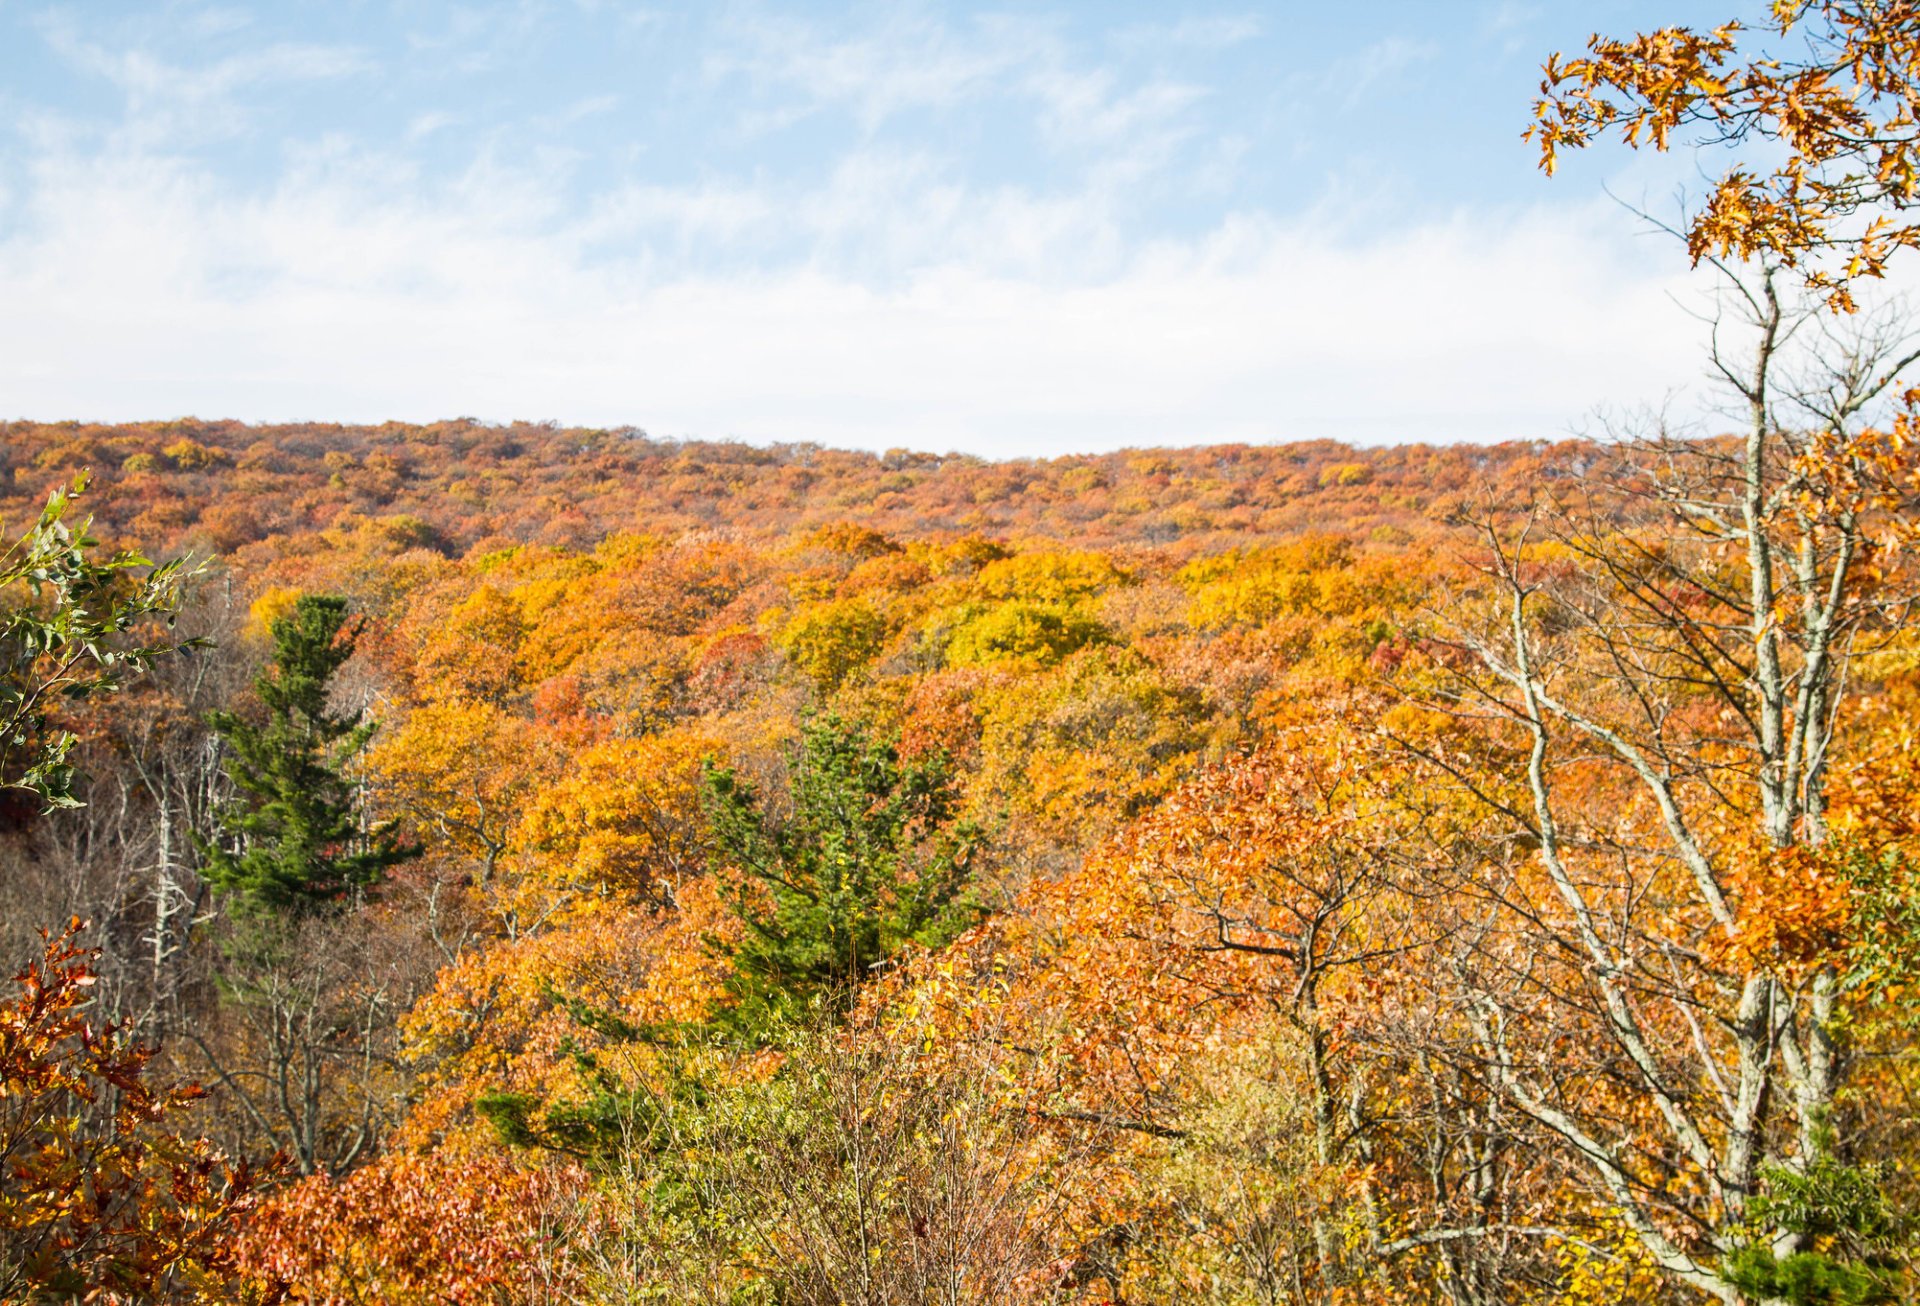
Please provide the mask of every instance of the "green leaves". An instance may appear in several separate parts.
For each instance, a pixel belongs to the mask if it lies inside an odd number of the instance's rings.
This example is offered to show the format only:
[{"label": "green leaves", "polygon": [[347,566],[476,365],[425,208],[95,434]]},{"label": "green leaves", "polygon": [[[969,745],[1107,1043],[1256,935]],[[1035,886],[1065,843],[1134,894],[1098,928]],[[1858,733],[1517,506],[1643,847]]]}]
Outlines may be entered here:
[{"label": "green leaves", "polygon": [[[1766,1190],[1751,1201],[1747,1221],[1758,1232],[1726,1258],[1725,1271],[1728,1281],[1752,1298],[1804,1306],[1873,1306],[1902,1300],[1904,1228],[1882,1190],[1880,1168],[1847,1165],[1823,1151],[1802,1172],[1775,1165],[1763,1168]],[[1792,1235],[1815,1249],[1779,1255],[1771,1243],[1781,1233]]]},{"label": "green leaves", "polygon": [[111,693],[163,655],[204,646],[204,640],[155,639],[154,622],[171,625],[182,601],[185,583],[200,570],[181,559],[157,566],[139,553],[122,550],[100,557],[99,542],[89,534],[91,518],[71,527],[66,518],[74,501],[87,490],[88,478],[82,473],[67,490],[53,492],[33,529],[0,555],[0,786],[34,793],[51,809],[81,805],[74,791],[79,774],[67,758],[75,741],[70,733],[50,726],[56,704]]}]

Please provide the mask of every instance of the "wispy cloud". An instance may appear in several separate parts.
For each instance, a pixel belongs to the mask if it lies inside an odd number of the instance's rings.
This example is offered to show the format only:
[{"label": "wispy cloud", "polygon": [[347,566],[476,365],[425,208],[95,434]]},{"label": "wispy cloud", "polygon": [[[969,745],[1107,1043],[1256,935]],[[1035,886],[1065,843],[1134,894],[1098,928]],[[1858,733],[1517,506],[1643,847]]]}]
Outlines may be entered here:
[{"label": "wispy cloud", "polygon": [[1376,41],[1349,55],[1333,60],[1318,80],[1319,91],[1347,107],[1351,108],[1419,65],[1435,60],[1441,52],[1436,43],[1393,36]]},{"label": "wispy cloud", "polygon": [[[964,107],[1005,112],[1016,105],[1032,124],[1032,142],[1062,160],[1075,184],[1117,197],[1171,165],[1201,130],[1193,111],[1209,95],[1204,85],[1102,63],[1072,46],[1054,21],[990,15],[963,24],[904,10],[873,26],[842,32],[817,22],[761,17],[727,26],[725,42],[704,61],[709,82],[744,86],[750,96],[739,121],[746,133],[779,132],[818,114],[839,110],[851,116],[869,139],[903,114],[951,112]],[[1174,25],[1169,38],[1190,42],[1237,38],[1244,25],[1233,19],[1226,24]]]},{"label": "wispy cloud", "polygon": [[778,89],[801,97],[794,110],[809,113],[835,107],[850,112],[869,133],[903,112],[947,107],[990,91],[1031,56],[1002,24],[992,24],[984,31],[965,33],[933,18],[902,13],[891,16],[877,28],[839,35],[811,22],[776,15],[735,20],[723,28],[724,44],[704,60],[704,73],[712,81],[742,81],[755,90]]},{"label": "wispy cloud", "polygon": [[406,137],[412,141],[423,140],[460,122],[460,116],[449,112],[436,110],[415,115],[409,122],[406,129]]},{"label": "wispy cloud", "polygon": [[[106,80],[124,96],[123,143],[142,147],[187,142],[243,133],[251,123],[243,98],[259,88],[336,80],[367,72],[373,66],[366,53],[348,46],[294,42],[273,42],[201,63],[171,62],[150,46],[137,43],[116,43],[89,37],[69,12],[55,11],[40,18],[40,31],[49,49],[77,72]],[[229,32],[246,24],[217,17],[216,31]]]},{"label": "wispy cloud", "polygon": [[1170,22],[1132,24],[1115,32],[1115,42],[1126,47],[1156,51],[1172,48],[1212,51],[1228,48],[1251,40],[1263,31],[1263,23],[1252,14],[1203,16],[1189,15]]},{"label": "wispy cloud", "polygon": [[443,20],[436,25],[416,27],[407,34],[406,43],[416,52],[427,57],[421,67],[471,75],[485,73],[510,63],[555,15],[552,0],[489,0],[483,3],[457,3],[442,7]]}]

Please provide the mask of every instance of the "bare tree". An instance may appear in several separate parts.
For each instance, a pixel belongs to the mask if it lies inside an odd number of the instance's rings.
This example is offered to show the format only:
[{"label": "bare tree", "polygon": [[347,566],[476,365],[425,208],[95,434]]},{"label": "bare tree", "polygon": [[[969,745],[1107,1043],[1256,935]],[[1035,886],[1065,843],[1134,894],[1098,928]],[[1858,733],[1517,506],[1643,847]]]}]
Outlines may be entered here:
[{"label": "bare tree", "polygon": [[211,1091],[225,1146],[242,1155],[283,1154],[300,1174],[343,1174],[375,1154],[406,1108],[412,1072],[402,1056],[397,1021],[430,982],[436,954],[421,946],[414,925],[370,908],[354,913],[229,928],[201,949],[203,993],[213,995],[181,1029],[177,1057]]},{"label": "bare tree", "polygon": [[[1450,964],[1483,1075],[1626,1223],[1644,1254],[1672,1279],[1729,1303],[1743,1298],[1725,1265],[1753,1236],[1745,1222],[1769,1172],[1802,1172],[1834,1152],[1834,1103],[1848,1065],[1835,1025],[1838,972],[1832,954],[1781,949],[1760,887],[1810,873],[1828,850],[1828,780],[1849,761],[1850,668],[1861,645],[1899,626],[1909,598],[1886,574],[1891,542],[1908,524],[1913,462],[1876,422],[1915,351],[1895,321],[1881,317],[1842,337],[1814,304],[1791,304],[1773,267],[1748,272],[1725,266],[1710,365],[1734,397],[1744,430],[1735,437],[1684,440],[1663,432],[1617,446],[1587,483],[1547,488],[1527,512],[1482,516],[1474,577],[1433,624],[1456,655],[1426,696],[1461,722],[1453,745],[1409,744],[1478,799],[1507,855],[1486,857],[1473,890],[1498,906],[1494,919]],[[1763,1242],[1780,1256],[1808,1249],[1806,1230],[1776,1223]]]},{"label": "bare tree", "polygon": [[1059,1251],[1079,1147],[1026,1108],[1023,1091],[988,1057],[925,1057],[914,1040],[893,1038],[877,1025],[851,1031],[822,1028],[795,1034],[771,1079],[652,1098],[654,1112],[603,1185],[610,1216],[588,1245],[593,1301],[734,1300],[746,1284],[802,1306],[884,1306],[904,1302],[946,1304],[1053,1300],[1069,1266]]}]

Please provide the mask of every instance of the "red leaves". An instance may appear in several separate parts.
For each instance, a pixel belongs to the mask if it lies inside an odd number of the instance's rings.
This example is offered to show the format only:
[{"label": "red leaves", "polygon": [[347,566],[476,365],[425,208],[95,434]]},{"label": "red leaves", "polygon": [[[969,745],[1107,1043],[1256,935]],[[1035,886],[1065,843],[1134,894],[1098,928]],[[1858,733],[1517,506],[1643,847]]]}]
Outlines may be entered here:
[{"label": "red leaves", "polygon": [[78,945],[82,922],[75,920],[58,936],[43,931],[44,955],[13,977],[19,994],[0,1006],[0,1250],[0,1299],[49,1293],[99,1300],[225,1300],[228,1229],[250,1207],[255,1179],[245,1166],[230,1166],[203,1141],[179,1137],[167,1127],[168,1118],[201,1095],[193,1085],[156,1090],[144,1078],[152,1050],[133,1045],[114,1024],[96,1028],[85,1017],[96,951]]}]

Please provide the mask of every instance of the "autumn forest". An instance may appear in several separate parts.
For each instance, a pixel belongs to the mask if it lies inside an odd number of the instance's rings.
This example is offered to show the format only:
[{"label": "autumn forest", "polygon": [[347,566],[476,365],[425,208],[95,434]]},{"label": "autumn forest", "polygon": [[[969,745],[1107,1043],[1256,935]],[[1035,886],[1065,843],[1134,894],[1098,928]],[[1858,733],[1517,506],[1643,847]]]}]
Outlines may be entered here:
[{"label": "autumn forest", "polygon": [[1920,573],[1920,336],[1890,294],[1920,236],[1920,6],[1904,0],[1778,0],[1747,25],[1608,39],[1548,64],[1528,143],[1550,173],[1603,139],[1648,152],[1701,143],[1726,165],[1661,236],[1715,285],[1700,363],[1724,402],[1703,430],[1628,419],[1584,438],[1478,445],[1233,444],[1022,460],[688,440],[546,423],[0,422],[0,1175],[0,1301],[424,1303],[1774,1303],[1912,1302],[1920,1197]]}]

